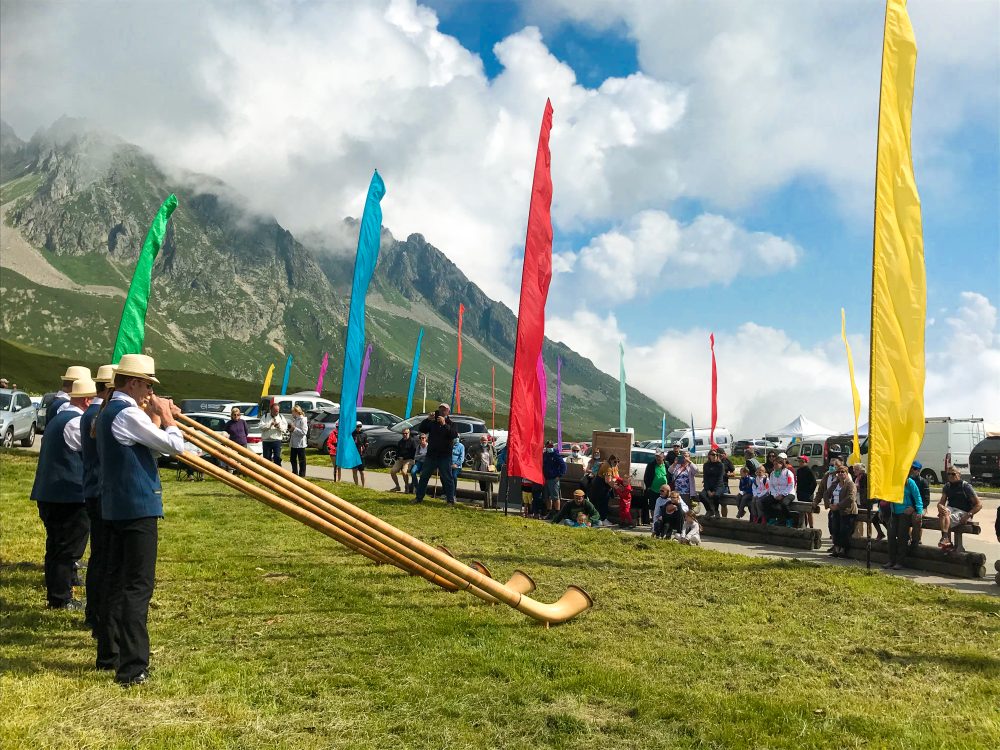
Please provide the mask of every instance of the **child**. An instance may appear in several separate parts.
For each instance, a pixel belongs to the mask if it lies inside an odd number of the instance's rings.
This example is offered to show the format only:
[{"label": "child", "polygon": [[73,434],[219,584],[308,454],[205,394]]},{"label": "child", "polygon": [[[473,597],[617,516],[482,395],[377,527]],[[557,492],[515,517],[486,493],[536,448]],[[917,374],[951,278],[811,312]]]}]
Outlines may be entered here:
[{"label": "child", "polygon": [[632,490],[631,485],[626,483],[622,479],[618,479],[615,485],[614,489],[619,502],[620,525],[625,526],[634,526],[631,512]]},{"label": "child", "polygon": [[748,468],[745,466],[741,468],[741,474],[739,484],[739,494],[737,498],[738,511],[737,515],[737,519],[742,518],[746,513],[748,507],[751,507],[753,496],[753,479]]},{"label": "child", "polygon": [[694,510],[688,510],[684,517],[684,524],[682,529],[676,538],[680,543],[695,546],[700,546],[700,535],[701,527],[697,520]]},{"label": "child", "polygon": [[576,517],[575,525],[578,527],[590,527],[591,523],[589,518],[585,512],[579,512]]},{"label": "child", "polygon": [[[679,492],[670,490],[667,498],[658,515],[654,517],[653,530],[653,536],[660,538],[665,538],[669,539],[672,534],[681,532],[683,527],[683,519],[686,513],[694,511],[684,501]],[[665,486],[661,490],[669,488]]]},{"label": "child", "polygon": [[766,511],[764,505],[766,499],[769,495],[769,486],[767,478],[767,469],[763,466],[758,466],[756,475],[753,480],[751,512],[751,523],[766,524]]},{"label": "child", "polygon": [[334,481],[338,482],[341,481],[341,469],[337,466],[336,459],[338,436],[338,424],[335,424],[331,431],[326,443],[326,448],[332,462],[334,470]]}]

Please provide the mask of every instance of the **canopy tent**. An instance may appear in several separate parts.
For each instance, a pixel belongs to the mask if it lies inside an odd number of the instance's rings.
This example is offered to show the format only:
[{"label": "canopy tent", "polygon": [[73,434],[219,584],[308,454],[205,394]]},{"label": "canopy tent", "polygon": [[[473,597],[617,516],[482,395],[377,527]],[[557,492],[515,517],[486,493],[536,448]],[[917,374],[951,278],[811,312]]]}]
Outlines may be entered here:
[{"label": "canopy tent", "polygon": [[797,418],[782,428],[777,430],[767,431],[766,436],[797,438],[820,435],[825,436],[830,436],[837,433],[804,417],[800,414]]}]

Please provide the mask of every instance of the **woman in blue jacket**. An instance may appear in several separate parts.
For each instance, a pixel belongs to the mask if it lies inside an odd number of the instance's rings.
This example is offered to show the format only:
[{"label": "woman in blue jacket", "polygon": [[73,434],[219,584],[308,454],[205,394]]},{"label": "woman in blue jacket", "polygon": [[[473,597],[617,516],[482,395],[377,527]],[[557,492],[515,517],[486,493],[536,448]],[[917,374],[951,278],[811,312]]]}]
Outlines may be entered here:
[{"label": "woman in blue jacket", "polygon": [[449,494],[446,502],[450,505],[456,505],[456,497],[455,492],[458,478],[465,460],[466,453],[464,444],[462,444],[459,438],[454,438],[453,443],[451,459],[452,482],[449,489]]}]

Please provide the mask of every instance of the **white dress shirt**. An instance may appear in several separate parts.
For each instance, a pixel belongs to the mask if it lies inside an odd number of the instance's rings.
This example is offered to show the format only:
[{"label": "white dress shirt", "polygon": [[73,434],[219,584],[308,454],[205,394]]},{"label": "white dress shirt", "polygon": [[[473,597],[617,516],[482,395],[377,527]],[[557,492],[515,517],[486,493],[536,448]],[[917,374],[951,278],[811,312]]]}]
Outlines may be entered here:
[{"label": "white dress shirt", "polygon": [[305,415],[294,417],[292,423],[292,429],[290,437],[290,448],[305,448],[308,429],[308,422]]},{"label": "white dress shirt", "polygon": [[184,441],[181,431],[175,425],[162,429],[155,426],[149,416],[137,406],[137,402],[125,393],[116,391],[111,400],[125,400],[129,405],[116,416],[112,424],[112,435],[120,444],[128,446],[140,444],[156,452],[168,455],[174,455],[184,450]]},{"label": "white dress shirt", "polygon": [[53,400],[60,399],[65,399],[67,403],[62,404],[55,413],[57,415],[69,406],[68,402],[70,398],[70,397],[64,390],[60,390],[55,393]]},{"label": "white dress shirt", "polygon": [[278,441],[282,440],[284,434],[288,429],[288,425],[285,419],[281,414],[273,415],[269,413],[260,419],[259,425],[261,429],[261,436],[263,441]]},{"label": "white dress shirt", "polygon": [[82,451],[81,428],[81,419],[83,412],[79,407],[71,404],[67,404],[59,411],[70,410],[74,411],[78,415],[71,418],[65,425],[63,433],[63,438],[68,448],[76,453]]}]

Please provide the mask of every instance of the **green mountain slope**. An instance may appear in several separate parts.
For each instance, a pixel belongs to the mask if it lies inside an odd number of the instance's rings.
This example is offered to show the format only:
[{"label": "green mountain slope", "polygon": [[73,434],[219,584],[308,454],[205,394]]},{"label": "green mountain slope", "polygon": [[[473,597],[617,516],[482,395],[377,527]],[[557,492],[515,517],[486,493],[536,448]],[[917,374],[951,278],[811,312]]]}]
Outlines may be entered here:
[{"label": "green mountain slope", "polygon": [[[225,184],[203,175],[168,176],[143,150],[65,118],[24,143],[4,124],[0,192],[5,232],[0,281],[0,329],[5,337],[60,356],[99,362],[111,348],[125,290],[150,219],[167,193],[175,192],[180,200],[155,267],[146,344],[164,368],[195,370],[258,383],[271,362],[275,362],[278,385],[287,353],[294,354],[292,381],[313,387],[324,351],[332,358],[323,392],[339,399],[339,377],[353,258],[357,222],[346,220],[339,248],[328,235],[305,233],[298,239],[270,217],[248,214]],[[462,411],[489,414],[491,369],[496,368],[497,425],[505,425],[517,318],[509,309],[485,296],[451,261],[417,234],[399,242],[384,230],[381,253],[368,301],[367,331],[375,349],[365,394],[395,403],[406,391],[417,330],[425,328],[421,368],[430,400],[450,399],[456,355],[456,319],[459,302],[465,305],[462,386]],[[550,376],[548,423],[555,425],[554,382],[556,356],[563,357],[563,420],[567,431],[579,434],[618,423],[618,383],[564,345],[546,341],[544,355]],[[658,435],[662,409],[646,396],[629,387],[629,421],[642,435]]]}]

